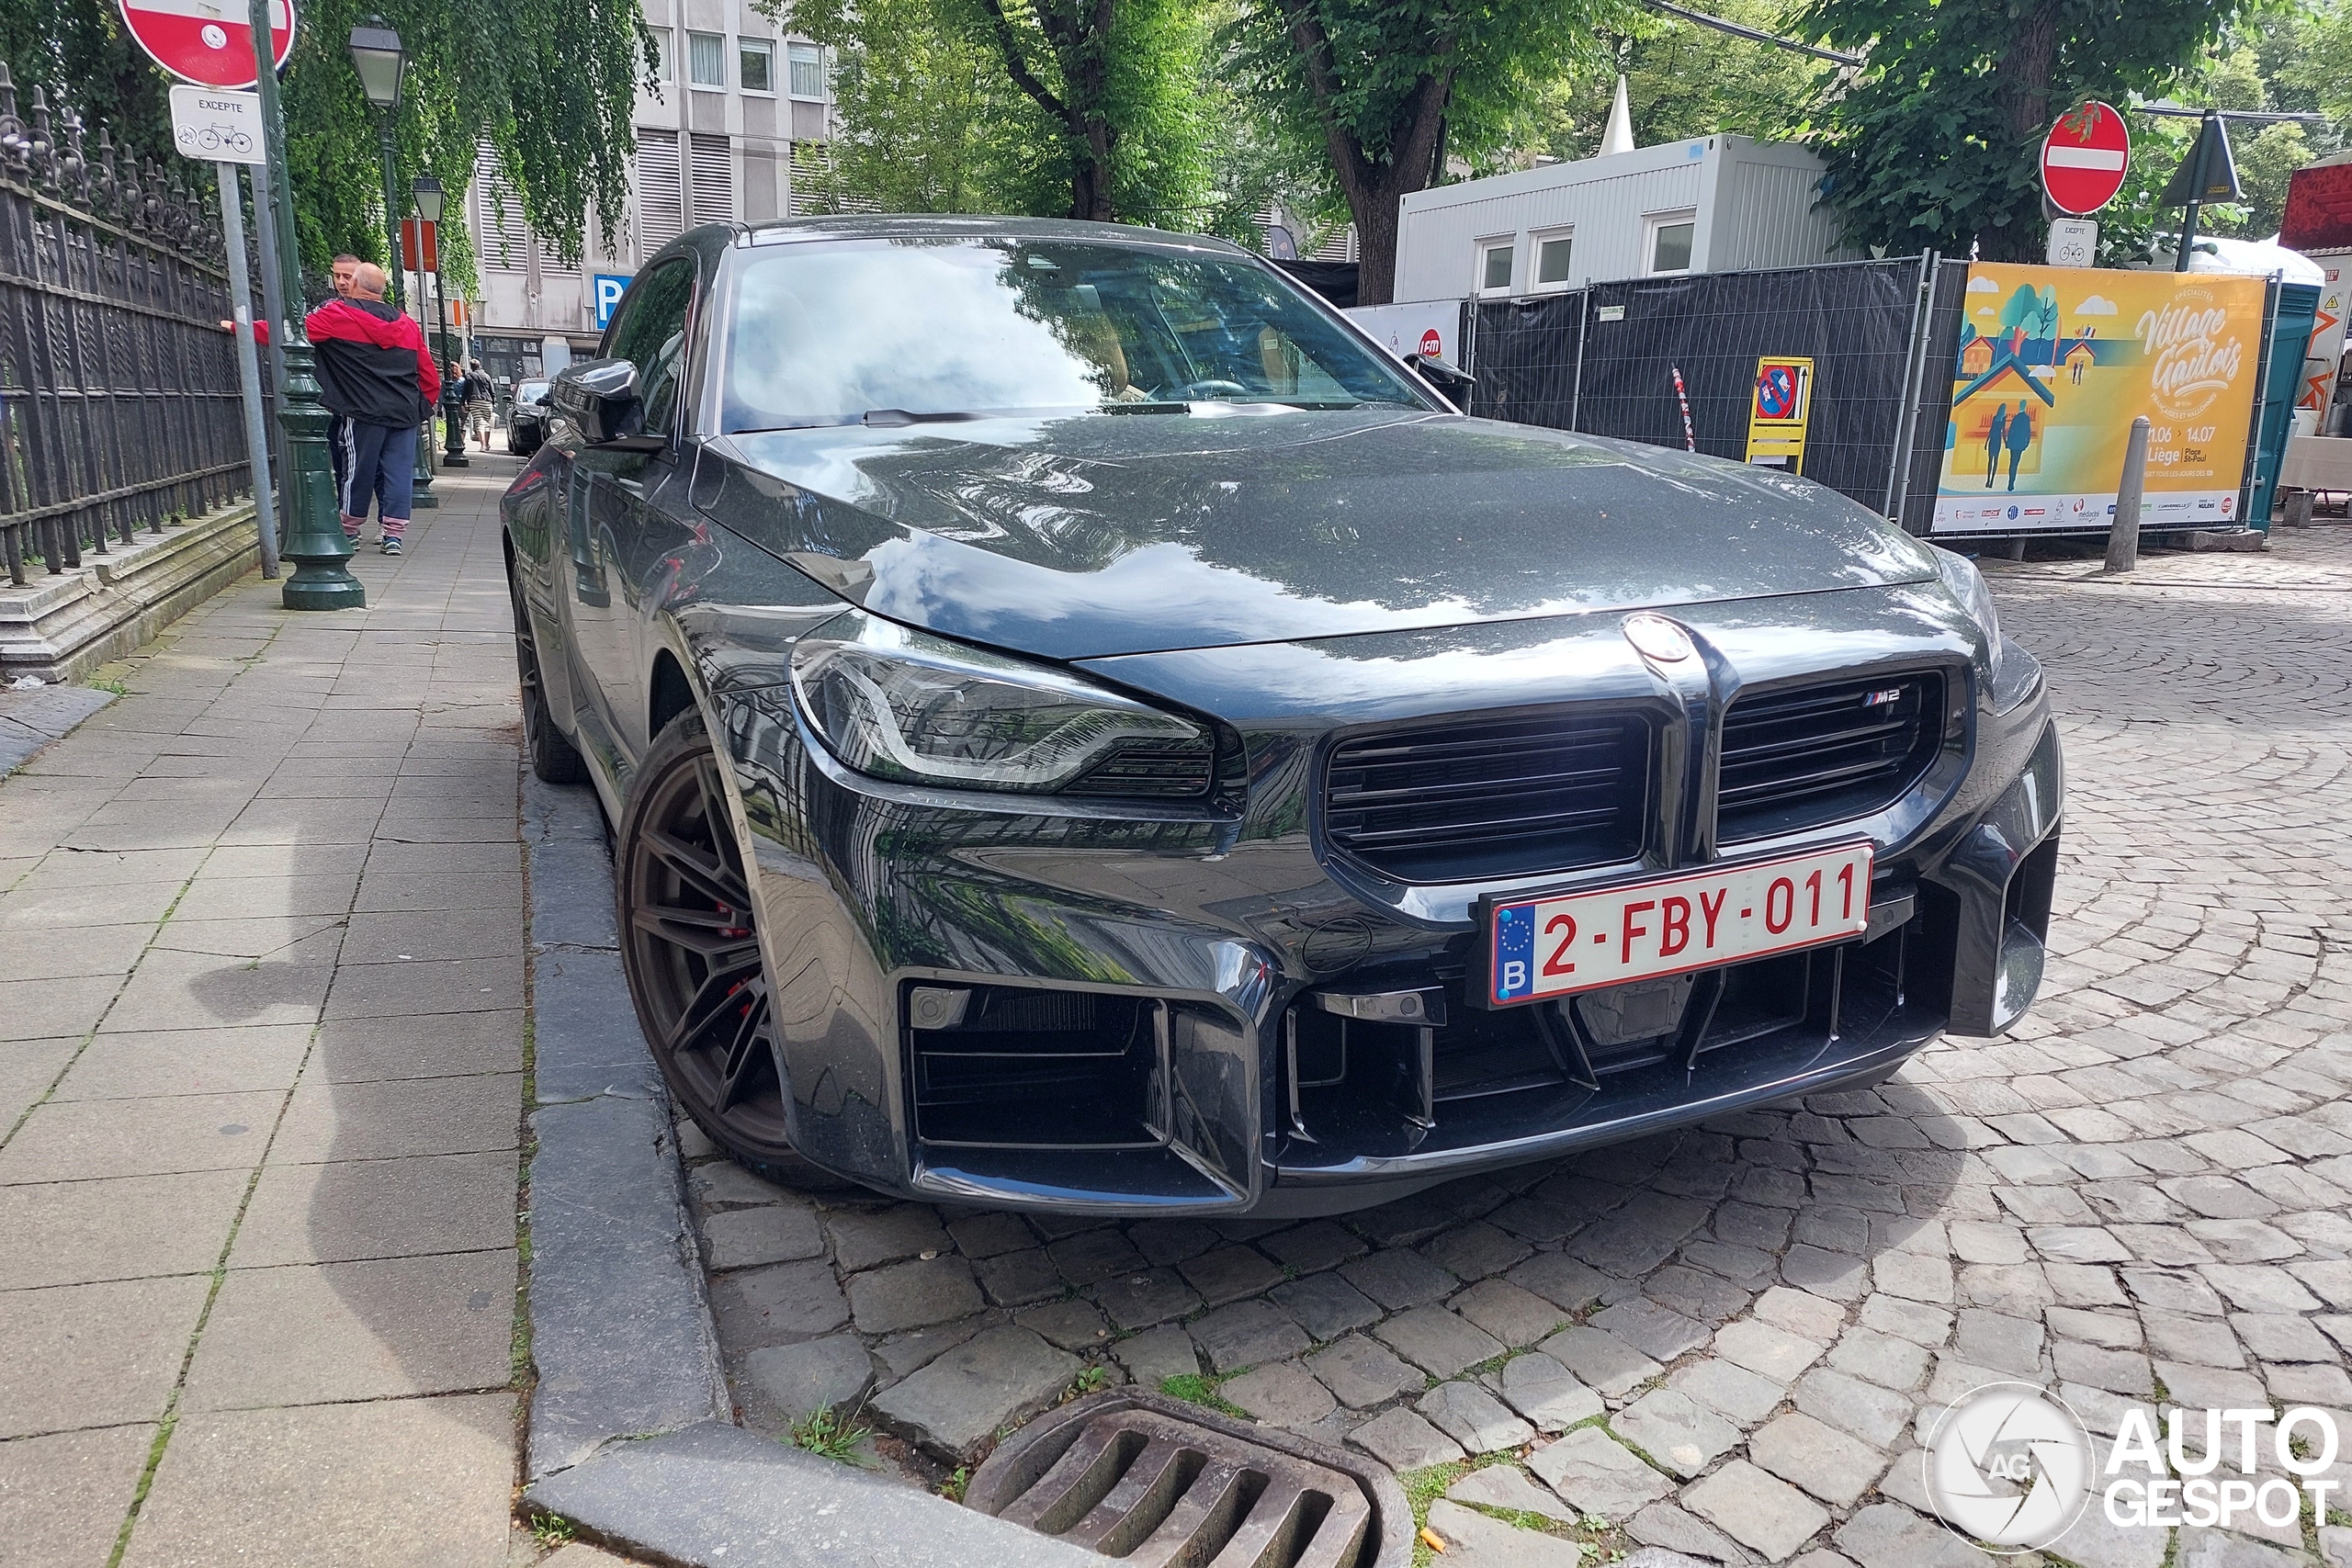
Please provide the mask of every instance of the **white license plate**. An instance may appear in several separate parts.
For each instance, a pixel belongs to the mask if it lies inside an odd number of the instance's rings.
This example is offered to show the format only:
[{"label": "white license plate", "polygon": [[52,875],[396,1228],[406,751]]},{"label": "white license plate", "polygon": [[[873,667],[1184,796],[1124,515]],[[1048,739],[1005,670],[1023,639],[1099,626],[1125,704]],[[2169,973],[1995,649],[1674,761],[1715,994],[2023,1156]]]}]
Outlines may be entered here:
[{"label": "white license plate", "polygon": [[1498,901],[1489,908],[1490,1004],[1507,1006],[1752,959],[1853,938],[1866,930],[1872,854],[1870,843],[1858,843],[1768,861],[1715,866],[1600,890]]}]

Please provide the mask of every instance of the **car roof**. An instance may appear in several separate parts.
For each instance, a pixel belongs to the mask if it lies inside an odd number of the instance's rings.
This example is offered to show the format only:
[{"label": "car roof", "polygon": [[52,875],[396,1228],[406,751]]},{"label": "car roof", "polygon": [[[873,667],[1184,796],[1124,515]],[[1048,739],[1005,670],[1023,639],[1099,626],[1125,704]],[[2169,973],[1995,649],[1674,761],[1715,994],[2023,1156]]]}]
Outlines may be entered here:
[{"label": "car roof", "polygon": [[647,263],[648,267],[672,253],[700,253],[799,243],[919,237],[1088,242],[1189,250],[1211,250],[1246,258],[1251,252],[1213,235],[1174,232],[1125,224],[987,215],[885,215],[835,214],[742,223],[707,224],[681,234]]}]

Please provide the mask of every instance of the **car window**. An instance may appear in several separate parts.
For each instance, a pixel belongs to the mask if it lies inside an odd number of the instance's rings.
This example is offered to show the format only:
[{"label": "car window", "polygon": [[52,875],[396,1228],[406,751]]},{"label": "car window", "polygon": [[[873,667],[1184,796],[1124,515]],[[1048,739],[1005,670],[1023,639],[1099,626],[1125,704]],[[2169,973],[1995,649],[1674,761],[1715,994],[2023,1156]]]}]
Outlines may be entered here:
[{"label": "car window", "polygon": [[546,402],[552,384],[543,381],[526,382],[516,389],[515,403],[524,406],[536,406]]},{"label": "car window", "polygon": [[922,238],[792,244],[745,259],[726,346],[722,430],[743,431],[855,422],[875,412],[920,415],[1131,410],[1208,402],[1429,406],[1400,371],[1271,271],[1242,257],[1087,242]]},{"label": "car window", "polygon": [[686,324],[694,292],[695,266],[689,259],[666,263],[632,288],[613,329],[607,355],[635,363],[645,408],[645,431],[651,434],[667,434],[675,427],[683,376]]}]

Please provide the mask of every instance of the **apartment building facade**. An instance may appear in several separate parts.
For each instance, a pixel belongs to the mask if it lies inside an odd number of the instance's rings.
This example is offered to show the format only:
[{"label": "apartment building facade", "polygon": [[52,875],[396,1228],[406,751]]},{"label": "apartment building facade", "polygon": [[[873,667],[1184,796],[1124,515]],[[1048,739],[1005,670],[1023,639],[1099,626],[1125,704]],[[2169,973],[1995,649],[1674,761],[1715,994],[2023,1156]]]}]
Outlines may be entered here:
[{"label": "apartment building facade", "polygon": [[508,380],[542,372],[542,341],[561,337],[579,354],[591,353],[613,303],[639,266],[677,233],[704,222],[772,218],[790,211],[793,145],[820,144],[833,130],[828,63],[820,46],[791,35],[745,0],[640,0],[660,51],[659,91],[639,91],[628,202],[607,248],[600,214],[590,214],[586,254],[573,266],[525,226],[510,183],[494,152],[484,147],[468,198],[467,217],[477,243],[480,290],[473,328],[475,349],[492,375]]}]

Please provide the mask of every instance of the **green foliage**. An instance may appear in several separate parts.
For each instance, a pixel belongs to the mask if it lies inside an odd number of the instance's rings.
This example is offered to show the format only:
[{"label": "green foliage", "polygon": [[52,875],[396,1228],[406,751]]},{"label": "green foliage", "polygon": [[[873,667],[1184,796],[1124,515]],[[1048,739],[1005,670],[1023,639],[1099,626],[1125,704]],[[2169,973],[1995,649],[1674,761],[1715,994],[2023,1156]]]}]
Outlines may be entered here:
[{"label": "green foliage", "polygon": [[820,1457],[853,1463],[858,1445],[872,1434],[870,1428],[854,1423],[854,1416],[842,1417],[831,1406],[813,1412],[789,1427],[788,1443]]},{"label": "green foliage", "polygon": [[528,224],[575,264],[583,250],[592,205],[609,241],[625,209],[637,78],[652,71],[652,42],[633,0],[489,0],[457,7],[431,0],[309,0],[287,82],[289,157],[297,187],[305,263],[316,268],[341,249],[381,260],[386,246],[375,118],[360,92],[345,44],[353,25],[376,15],[399,32],[412,57],[398,130],[400,180],[430,172],[454,193],[469,185],[481,141],[497,150]]},{"label": "green foliage", "polygon": [[1204,13],[1193,0],[803,0],[788,8],[790,25],[835,47],[842,63],[835,94],[843,129],[828,194],[833,204],[905,210],[990,210],[1155,222],[1182,219],[1206,207],[1205,120],[1196,85],[1208,39]]},{"label": "green foliage", "polygon": [[[610,228],[624,211],[637,77],[650,71],[651,41],[633,0],[481,0],[460,7],[429,0],[305,0],[283,88],[302,261],[315,274],[343,250],[381,262],[388,250],[376,118],[362,97],[345,47],[353,25],[379,16],[399,31],[411,58],[397,133],[399,185],[429,172],[452,194],[444,231],[445,268],[455,286],[471,281],[474,259],[456,200],[470,182],[478,142],[487,140],[502,153],[527,221],[576,262],[592,206]],[[165,76],[124,33],[112,0],[0,0],[0,50],[19,85],[45,84],[81,111],[92,129],[107,124],[119,145],[168,162],[185,180],[193,168],[171,152]]]},{"label": "green foliage", "polygon": [[[2171,88],[2170,98],[2186,106],[2327,113],[2335,123],[2231,126],[2230,136],[2245,201],[2201,209],[2199,232],[2261,239],[2278,231],[2291,172],[2338,147],[2352,118],[2352,89],[2342,88],[2337,72],[2352,69],[2352,24],[2338,4],[2322,11],[2275,10],[2259,13],[2232,29],[2181,73]],[[2123,190],[2099,215],[2101,260],[2113,264],[2147,256],[2155,235],[2176,232],[2182,216],[2178,209],[2158,209],[2156,198],[2176,170],[2192,153],[2198,121],[2134,114],[2132,118],[2132,156]]]},{"label": "green foliage", "polygon": [[1356,223],[1363,270],[1360,297],[1367,304],[1385,301],[1392,283],[1398,197],[1428,186],[1442,157],[1458,153],[1476,162],[1507,144],[1530,104],[1548,84],[1599,59],[1603,29],[1623,30],[1622,0],[1423,0],[1406,6],[1388,0],[1250,0],[1227,36],[1238,81],[1293,148],[1318,147]]},{"label": "green foliage", "polygon": [[536,1542],[544,1550],[552,1551],[576,1540],[576,1529],[571,1521],[557,1514],[542,1512],[532,1519],[530,1528]]},{"label": "green foliage", "polygon": [[[1596,152],[1613,98],[1616,76],[1624,73],[1635,141],[1643,146],[1727,132],[1770,141],[1797,139],[1808,132],[1811,109],[1835,73],[1828,64],[1774,46],[1746,40],[1664,16],[1637,12],[1596,65],[1553,82],[1532,107],[1531,127],[1514,140],[1519,146],[1565,160],[1590,157]],[[1776,0],[1710,0],[1705,10],[1759,30],[1779,30],[1787,18]]]},{"label": "green foliage", "polygon": [[1869,51],[1869,65],[1827,107],[1823,151],[1831,166],[1827,194],[1851,243],[1899,254],[1931,246],[1964,255],[1974,243],[1987,260],[2040,260],[2043,240],[2037,152],[2052,117],[2090,97],[2122,106],[2135,91],[2154,97],[2174,85],[2256,0],[1943,0],[1929,7],[1909,0],[1809,0],[1800,25],[1836,48]]},{"label": "green foliage", "polygon": [[1067,209],[1068,168],[1053,148],[1057,133],[1042,109],[1013,87],[995,58],[939,0],[862,0],[856,5],[796,6],[789,24],[835,51],[834,100],[842,132],[830,144],[828,163],[795,168],[795,184],[814,188],[821,210],[1050,213]]}]

